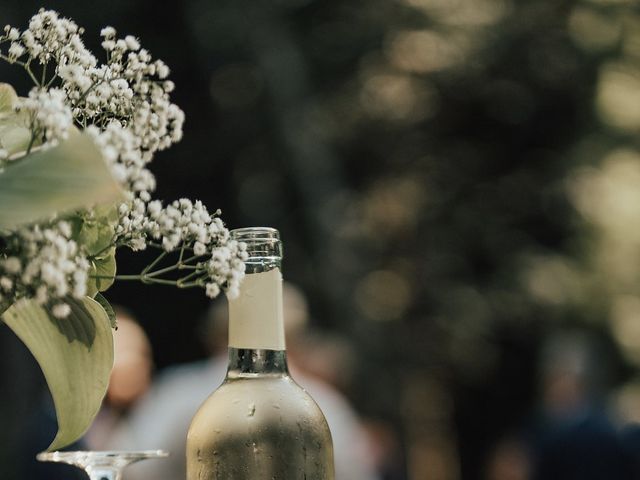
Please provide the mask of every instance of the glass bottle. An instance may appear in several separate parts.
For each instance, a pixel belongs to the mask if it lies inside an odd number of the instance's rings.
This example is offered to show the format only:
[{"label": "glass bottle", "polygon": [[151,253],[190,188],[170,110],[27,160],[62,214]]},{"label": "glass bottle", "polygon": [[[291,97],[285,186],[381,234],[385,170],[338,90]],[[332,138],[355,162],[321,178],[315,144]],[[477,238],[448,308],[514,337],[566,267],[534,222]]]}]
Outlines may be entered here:
[{"label": "glass bottle", "polygon": [[277,230],[270,228],[244,228],[231,231],[232,237],[247,244],[246,274],[237,298],[229,301],[229,365],[225,381],[202,405],[192,420],[187,439],[187,480],[334,480],[333,448],[329,428],[321,411],[314,401],[289,375],[286,358],[282,304],[282,277],[281,273],[282,245]]}]

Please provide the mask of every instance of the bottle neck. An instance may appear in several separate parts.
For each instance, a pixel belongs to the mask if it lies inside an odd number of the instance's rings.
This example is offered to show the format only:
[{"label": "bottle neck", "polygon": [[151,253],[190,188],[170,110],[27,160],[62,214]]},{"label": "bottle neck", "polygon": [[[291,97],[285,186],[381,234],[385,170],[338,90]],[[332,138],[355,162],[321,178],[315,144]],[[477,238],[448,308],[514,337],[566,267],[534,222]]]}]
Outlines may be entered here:
[{"label": "bottle neck", "polygon": [[279,267],[275,266],[267,270],[248,271],[241,284],[239,296],[229,301],[229,348],[244,350],[262,350],[285,351],[285,344],[283,310],[282,277]]},{"label": "bottle neck", "polygon": [[227,379],[244,378],[250,378],[261,375],[288,375],[288,368],[285,350],[251,349],[241,349],[229,347],[229,364],[227,372]]}]

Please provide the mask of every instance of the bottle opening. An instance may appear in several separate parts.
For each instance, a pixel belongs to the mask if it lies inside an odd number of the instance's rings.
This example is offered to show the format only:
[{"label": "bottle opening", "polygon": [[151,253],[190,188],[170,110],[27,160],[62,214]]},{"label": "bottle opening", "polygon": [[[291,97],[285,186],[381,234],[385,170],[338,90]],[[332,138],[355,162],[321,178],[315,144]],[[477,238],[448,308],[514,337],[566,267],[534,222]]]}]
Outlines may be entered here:
[{"label": "bottle opening", "polygon": [[235,240],[246,244],[248,257],[245,261],[247,268],[247,273],[254,273],[269,270],[272,268],[280,267],[283,254],[282,244],[278,230],[270,227],[246,227],[237,229],[230,231],[231,237]]},{"label": "bottle opening", "polygon": [[245,227],[231,230],[230,233],[233,239],[247,243],[252,242],[259,242],[280,241],[279,231],[277,229],[270,227]]}]

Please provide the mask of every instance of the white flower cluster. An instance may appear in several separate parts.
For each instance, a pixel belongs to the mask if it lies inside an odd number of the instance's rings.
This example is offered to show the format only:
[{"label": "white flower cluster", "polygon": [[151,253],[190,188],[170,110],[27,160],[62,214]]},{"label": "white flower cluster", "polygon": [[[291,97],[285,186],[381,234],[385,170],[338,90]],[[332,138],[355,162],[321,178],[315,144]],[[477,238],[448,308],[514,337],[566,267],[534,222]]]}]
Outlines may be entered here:
[{"label": "white flower cluster", "polygon": [[211,215],[201,201],[193,202],[187,199],[176,200],[164,208],[158,199],[147,203],[137,199],[130,204],[123,204],[120,208],[121,221],[116,232],[120,238],[124,238],[135,249],[144,249],[148,238],[158,241],[166,252],[174,251],[184,246],[196,256],[205,258],[199,261],[202,285],[209,297],[216,297],[220,292],[220,286],[224,286],[230,298],[237,296],[240,283],[244,275],[246,252],[245,245],[230,238],[229,232],[219,217],[219,211]]},{"label": "white flower cluster", "polygon": [[[7,24],[0,42],[10,42],[6,57],[13,62],[21,60],[27,64],[37,61],[43,68],[53,62],[56,75],[47,84],[35,87],[29,98],[39,98],[53,81],[57,79],[64,94],[63,100],[70,109],[75,123],[84,128],[94,126],[93,135],[97,137],[118,178],[126,189],[135,195],[155,189],[153,175],[145,167],[152,159],[155,152],[167,148],[181,139],[185,113],[170,101],[169,94],[174,88],[174,83],[167,79],[169,68],[160,60],[153,60],[149,52],[141,47],[139,41],[131,35],[117,40],[115,28],[107,27],[102,30],[103,46],[107,55],[107,64],[99,64],[95,56],[85,47],[81,37],[83,30],[71,20],[60,17],[56,11],[42,10],[30,20],[28,29],[23,32]],[[52,112],[45,108],[37,118],[45,141],[62,138],[60,134],[68,122],[50,131],[56,125],[56,110]]]},{"label": "white flower cluster", "polygon": [[141,139],[134,134],[130,129],[125,128],[117,122],[110,122],[102,132],[97,126],[90,126],[85,131],[93,137],[95,142],[101,149],[105,158],[110,165],[112,173],[115,179],[125,186],[130,195],[130,201],[137,196],[147,202],[150,198],[149,192],[154,190],[156,185],[155,177],[146,167],[141,155]]},{"label": "white flower cluster", "polygon": [[0,258],[0,304],[6,299],[11,300],[25,296],[33,298],[41,305],[51,306],[52,313],[59,318],[66,317],[70,311],[70,307],[62,300],[69,295],[80,299],[86,294],[89,268],[89,263],[78,247],[75,241],[71,239],[71,228],[68,222],[60,221],[46,227],[36,225],[21,229],[6,239],[6,256]]},{"label": "white flower cluster", "polygon": [[[196,263],[191,265],[190,286],[203,287],[209,297],[217,296],[223,287],[230,296],[237,295],[239,284],[244,274],[245,246],[231,239],[217,213],[211,215],[201,203],[182,199],[165,207],[158,201],[151,201],[151,193],[156,187],[155,177],[147,167],[156,152],[167,148],[181,139],[185,113],[168,98],[175,85],[168,79],[169,69],[165,63],[152,57],[134,36],[118,38],[114,28],[107,27],[100,31],[107,61],[102,65],[85,46],[80,36],[85,32],[72,21],[61,17],[56,12],[42,9],[30,21],[24,32],[7,24],[0,38],[0,57],[25,68],[36,85],[25,99],[21,99],[17,108],[29,113],[33,137],[47,147],[65,139],[74,124],[90,135],[101,149],[114,177],[124,188],[128,200],[118,208],[119,218],[113,241],[115,246],[125,245],[135,250],[145,249],[149,244],[158,245],[167,252],[178,250],[192,252]],[[62,317],[68,315],[69,307],[61,300],[67,295],[82,297],[86,292],[89,263],[84,247],[71,240],[68,223],[55,220],[49,223],[20,230],[5,238],[7,249],[0,243],[0,302],[25,296],[35,297],[39,303],[54,306],[54,314]]]},{"label": "white flower cluster", "polygon": [[[21,33],[18,29],[7,25],[4,29],[6,39],[10,41],[9,56],[11,60],[16,61],[26,54],[31,59],[37,60],[43,66],[51,61],[60,62],[62,58],[71,58],[76,62],[85,59],[95,62],[95,58],[83,47],[80,35],[84,32],[71,20],[59,17],[58,12],[42,9],[30,19],[28,29]],[[75,56],[74,51],[80,52],[83,56]]]},{"label": "white flower cluster", "polygon": [[67,139],[70,129],[73,125],[73,119],[70,107],[65,103],[66,97],[65,93],[62,89],[52,88],[48,90],[35,88],[30,91],[28,98],[21,99],[17,107],[18,110],[29,112],[32,124],[32,129],[36,132],[36,136],[43,136],[47,146],[55,146],[59,141]]}]

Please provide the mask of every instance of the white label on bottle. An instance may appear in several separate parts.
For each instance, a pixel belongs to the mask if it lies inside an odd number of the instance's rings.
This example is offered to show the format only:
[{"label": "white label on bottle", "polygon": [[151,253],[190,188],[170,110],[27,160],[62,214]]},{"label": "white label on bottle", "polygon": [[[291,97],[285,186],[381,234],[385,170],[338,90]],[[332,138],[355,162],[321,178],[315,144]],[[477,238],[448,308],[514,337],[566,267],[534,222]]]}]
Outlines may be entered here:
[{"label": "white label on bottle", "polygon": [[264,273],[246,274],[240,287],[240,295],[235,299],[229,301],[229,346],[234,348],[249,349],[260,349],[285,350],[282,296],[282,276],[280,270],[277,268]]}]

